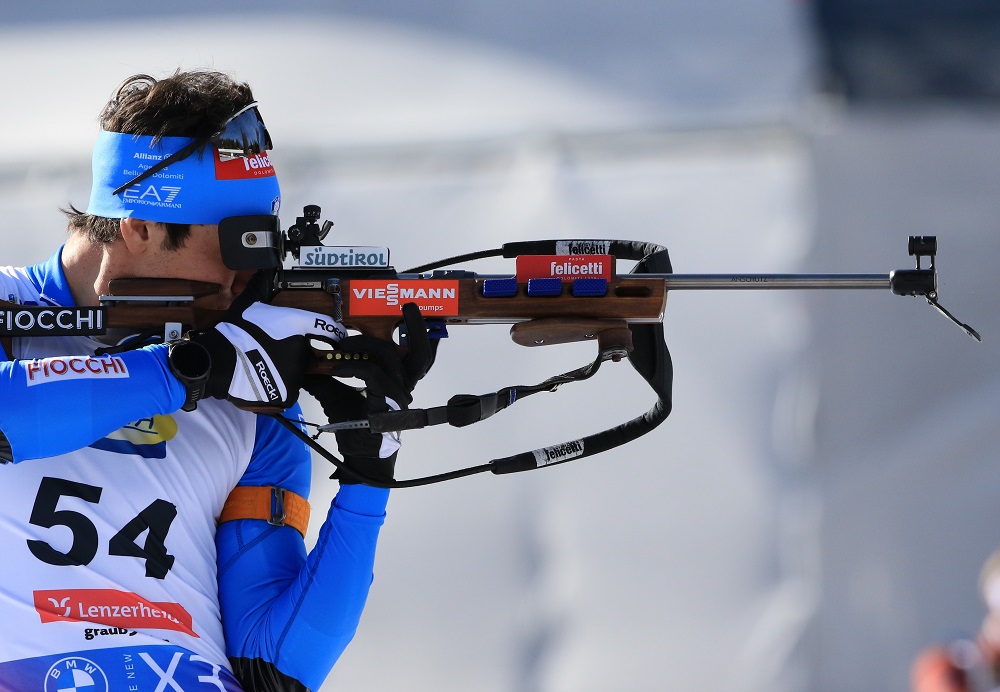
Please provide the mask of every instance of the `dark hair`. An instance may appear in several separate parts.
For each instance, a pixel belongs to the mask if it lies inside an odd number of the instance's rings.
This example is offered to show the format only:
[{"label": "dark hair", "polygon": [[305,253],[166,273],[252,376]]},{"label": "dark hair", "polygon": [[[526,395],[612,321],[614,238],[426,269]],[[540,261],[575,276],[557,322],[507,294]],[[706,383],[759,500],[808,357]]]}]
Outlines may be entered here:
[{"label": "dark hair", "polygon": [[[213,134],[238,110],[254,100],[250,87],[221,72],[206,70],[183,71],[179,70],[172,75],[159,80],[146,74],[133,75],[120,84],[98,118],[104,131],[153,136],[207,137]],[[83,231],[93,243],[111,243],[120,236],[120,220],[94,216],[70,206],[60,210],[67,216],[69,229],[74,232]],[[167,223],[167,244],[172,250],[182,245],[190,232],[190,224]]]}]

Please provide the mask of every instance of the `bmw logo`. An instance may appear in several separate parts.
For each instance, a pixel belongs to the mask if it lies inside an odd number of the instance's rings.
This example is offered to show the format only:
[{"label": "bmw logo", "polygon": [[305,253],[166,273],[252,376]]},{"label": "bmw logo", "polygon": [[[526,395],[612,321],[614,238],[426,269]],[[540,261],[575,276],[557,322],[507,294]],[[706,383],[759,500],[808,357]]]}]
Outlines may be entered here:
[{"label": "bmw logo", "polygon": [[88,659],[76,656],[71,656],[60,660],[52,665],[46,675],[44,692],[109,692],[109,687],[107,677],[99,666]]}]

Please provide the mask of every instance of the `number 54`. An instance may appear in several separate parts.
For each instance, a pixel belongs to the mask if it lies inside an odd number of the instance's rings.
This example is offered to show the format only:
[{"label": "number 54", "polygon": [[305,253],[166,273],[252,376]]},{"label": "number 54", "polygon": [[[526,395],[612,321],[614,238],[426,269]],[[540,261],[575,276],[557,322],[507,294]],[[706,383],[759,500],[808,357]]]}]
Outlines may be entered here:
[{"label": "number 54", "polygon": [[[61,496],[75,497],[93,504],[99,504],[103,488],[61,478],[43,477],[29,519],[29,523],[46,528],[65,526],[72,532],[73,540],[68,552],[61,552],[42,540],[27,539],[28,548],[37,559],[52,565],[88,565],[97,554],[99,540],[97,528],[87,516],[77,511],[56,509]],[[147,577],[163,579],[172,567],[175,558],[166,551],[165,540],[171,524],[177,513],[176,505],[158,498],[151,503],[116,533],[108,542],[109,554],[144,559]],[[135,543],[140,534],[149,530],[142,547]]]}]

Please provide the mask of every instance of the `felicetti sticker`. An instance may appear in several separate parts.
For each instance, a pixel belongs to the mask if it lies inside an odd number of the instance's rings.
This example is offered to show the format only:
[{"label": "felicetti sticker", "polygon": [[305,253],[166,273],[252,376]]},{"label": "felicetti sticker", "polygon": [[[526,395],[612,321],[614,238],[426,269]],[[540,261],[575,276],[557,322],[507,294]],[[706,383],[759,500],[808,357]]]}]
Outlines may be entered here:
[{"label": "felicetti sticker", "polygon": [[353,316],[395,315],[401,311],[402,305],[411,302],[416,303],[424,315],[455,316],[459,313],[458,282],[453,280],[415,279],[417,280],[351,280],[349,284],[349,298],[348,313]]},{"label": "felicetti sticker", "polygon": [[232,156],[225,151],[215,148],[215,171],[217,180],[235,180],[275,176],[275,171],[267,153],[263,152],[249,156]]},{"label": "felicetti sticker", "polygon": [[614,256],[593,254],[589,255],[524,255],[516,257],[516,272],[518,281],[522,283],[534,278],[560,278],[566,281],[587,278],[603,278],[610,281],[614,268]]}]

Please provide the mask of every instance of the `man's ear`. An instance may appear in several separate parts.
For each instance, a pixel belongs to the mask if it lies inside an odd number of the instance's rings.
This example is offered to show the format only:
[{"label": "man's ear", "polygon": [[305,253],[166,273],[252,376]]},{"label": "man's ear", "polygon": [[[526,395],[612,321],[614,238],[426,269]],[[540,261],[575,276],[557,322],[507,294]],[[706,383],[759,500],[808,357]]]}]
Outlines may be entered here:
[{"label": "man's ear", "polygon": [[123,240],[130,253],[143,254],[151,244],[158,241],[154,227],[155,223],[132,217],[127,217],[120,220],[120,229]]}]

